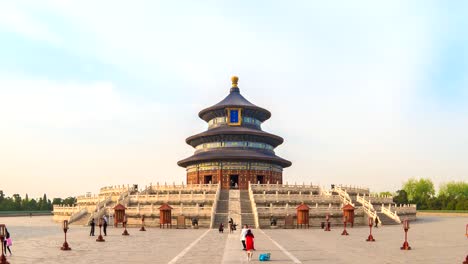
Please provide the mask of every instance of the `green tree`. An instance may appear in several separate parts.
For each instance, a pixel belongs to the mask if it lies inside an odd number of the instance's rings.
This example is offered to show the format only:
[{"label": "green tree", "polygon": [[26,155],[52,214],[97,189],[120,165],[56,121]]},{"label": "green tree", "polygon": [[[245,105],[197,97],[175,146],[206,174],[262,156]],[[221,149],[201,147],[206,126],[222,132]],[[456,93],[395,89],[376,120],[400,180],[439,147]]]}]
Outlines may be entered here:
[{"label": "green tree", "polygon": [[395,195],[388,191],[384,191],[386,192],[381,192],[380,191],[379,196],[393,196]]},{"label": "green tree", "polygon": [[49,210],[48,202],[49,202],[47,198],[46,194],[44,194],[42,200],[42,202],[40,206],[40,210]]},{"label": "green tree", "polygon": [[403,189],[407,193],[408,197],[408,200],[413,203],[418,203],[416,204],[421,205],[427,203],[427,200],[435,195],[435,191],[433,182],[430,179],[422,178],[418,180],[411,178],[405,184],[404,182]]},{"label": "green tree", "polygon": [[75,204],[76,204],[76,198],[74,197],[67,197],[67,198],[63,200],[63,204],[71,206]]},{"label": "green tree", "polygon": [[440,185],[439,191],[439,195],[444,195],[453,198],[457,199],[460,198],[464,199],[468,198],[468,183],[464,182],[456,182],[452,181],[452,182],[445,183]]},{"label": "green tree", "polygon": [[13,194],[13,209],[16,210],[21,210],[22,208],[22,200],[20,195],[18,194]]},{"label": "green tree", "polygon": [[407,194],[405,190],[398,190],[397,193],[397,195],[393,197],[393,202],[397,204],[408,204],[408,199]]}]

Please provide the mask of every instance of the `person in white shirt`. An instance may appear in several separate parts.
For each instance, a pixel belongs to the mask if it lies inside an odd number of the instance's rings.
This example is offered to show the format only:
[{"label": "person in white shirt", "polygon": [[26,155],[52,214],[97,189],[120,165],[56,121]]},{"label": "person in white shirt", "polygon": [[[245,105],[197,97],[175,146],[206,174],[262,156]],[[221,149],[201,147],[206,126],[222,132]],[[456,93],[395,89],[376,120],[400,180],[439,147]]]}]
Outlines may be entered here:
[{"label": "person in white shirt", "polygon": [[246,225],[244,225],[241,231],[240,235],[240,239],[241,241],[243,246],[243,250],[246,250],[246,245],[245,241],[246,237],[246,234],[248,230],[248,226]]}]

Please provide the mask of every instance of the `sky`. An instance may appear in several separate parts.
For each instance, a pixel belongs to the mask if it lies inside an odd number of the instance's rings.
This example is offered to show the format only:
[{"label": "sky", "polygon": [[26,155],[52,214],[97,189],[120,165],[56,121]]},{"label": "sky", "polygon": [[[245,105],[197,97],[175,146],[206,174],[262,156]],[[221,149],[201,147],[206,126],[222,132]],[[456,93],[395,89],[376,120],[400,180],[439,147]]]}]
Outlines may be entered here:
[{"label": "sky", "polygon": [[292,161],[293,165],[283,171],[284,183],[343,184],[369,187],[374,192],[398,190],[408,178],[431,178],[437,187],[442,182],[468,180],[468,21],[466,1],[181,1],[46,1],[0,1],[0,189],[8,195],[16,193],[36,198],[45,193],[50,197],[64,197],[98,192],[101,187],[111,185],[186,182],[185,169],[177,166],[176,162],[193,154],[194,149],[185,143],[185,138],[207,129],[207,124],[197,117],[199,111],[220,101],[229,93],[231,75],[238,75],[241,93],[250,101],[272,112],[272,118],[261,125],[265,131],[282,136],[286,141],[276,149],[277,155]]}]

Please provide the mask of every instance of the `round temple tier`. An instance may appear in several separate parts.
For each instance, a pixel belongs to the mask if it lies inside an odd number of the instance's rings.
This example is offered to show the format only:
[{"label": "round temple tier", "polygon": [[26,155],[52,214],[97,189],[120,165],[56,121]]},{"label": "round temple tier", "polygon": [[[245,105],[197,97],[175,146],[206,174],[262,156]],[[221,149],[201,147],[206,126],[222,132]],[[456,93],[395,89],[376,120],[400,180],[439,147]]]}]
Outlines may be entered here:
[{"label": "round temple tier", "polygon": [[238,77],[233,76],[229,95],[217,104],[201,111],[198,115],[208,123],[208,130],[190,137],[185,142],[195,148],[195,154],[178,162],[178,165],[187,169],[187,184],[193,184],[220,183],[223,189],[233,188],[248,189],[248,182],[257,183],[282,183],[282,172],[283,168],[291,166],[291,162],[275,155],[274,148],[283,143],[284,138],[262,131],[261,124],[271,117],[271,113],[267,110],[252,104],[241,95],[238,86]]}]

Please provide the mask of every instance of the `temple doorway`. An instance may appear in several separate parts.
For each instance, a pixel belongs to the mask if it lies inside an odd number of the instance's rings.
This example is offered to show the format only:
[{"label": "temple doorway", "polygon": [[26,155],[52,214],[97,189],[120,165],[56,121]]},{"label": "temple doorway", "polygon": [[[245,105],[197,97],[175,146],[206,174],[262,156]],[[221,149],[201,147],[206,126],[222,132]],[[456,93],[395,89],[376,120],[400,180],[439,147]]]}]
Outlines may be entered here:
[{"label": "temple doorway", "polygon": [[238,189],[238,177],[239,179],[238,175],[230,175],[230,189]]},{"label": "temple doorway", "polygon": [[204,176],[204,184],[211,184],[212,182],[212,175],[208,175]]},{"label": "temple doorway", "polygon": [[256,183],[260,184],[264,184],[264,175],[257,175],[257,179]]}]

